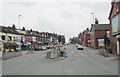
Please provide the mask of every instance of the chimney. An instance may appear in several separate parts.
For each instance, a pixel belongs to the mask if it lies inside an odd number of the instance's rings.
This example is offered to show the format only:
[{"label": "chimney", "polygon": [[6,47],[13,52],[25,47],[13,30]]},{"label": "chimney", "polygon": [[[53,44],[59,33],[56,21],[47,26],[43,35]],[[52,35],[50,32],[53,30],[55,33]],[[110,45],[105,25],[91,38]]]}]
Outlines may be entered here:
[{"label": "chimney", "polygon": [[95,18],[95,24],[99,24],[99,22],[97,18]]},{"label": "chimney", "polygon": [[22,31],[25,31],[25,27],[23,27]]},{"label": "chimney", "polygon": [[16,28],[14,24],[13,23],[12,29],[15,33],[16,29]]},{"label": "chimney", "polygon": [[32,29],[30,29],[30,32],[32,32]]},{"label": "chimney", "polygon": [[89,31],[89,28],[85,29],[88,31]]}]

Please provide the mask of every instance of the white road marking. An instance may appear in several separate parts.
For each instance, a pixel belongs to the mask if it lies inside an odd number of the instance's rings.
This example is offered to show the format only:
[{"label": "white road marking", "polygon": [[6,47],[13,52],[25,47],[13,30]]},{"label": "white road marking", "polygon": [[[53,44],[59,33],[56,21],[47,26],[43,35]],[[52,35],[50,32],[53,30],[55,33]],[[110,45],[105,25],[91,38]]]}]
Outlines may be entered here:
[{"label": "white road marking", "polygon": [[76,71],[69,70],[65,72],[71,73],[74,73]]},{"label": "white road marking", "polygon": [[82,56],[84,54],[79,54]]},{"label": "white road marking", "polygon": [[70,52],[73,53],[73,52],[74,51]]}]

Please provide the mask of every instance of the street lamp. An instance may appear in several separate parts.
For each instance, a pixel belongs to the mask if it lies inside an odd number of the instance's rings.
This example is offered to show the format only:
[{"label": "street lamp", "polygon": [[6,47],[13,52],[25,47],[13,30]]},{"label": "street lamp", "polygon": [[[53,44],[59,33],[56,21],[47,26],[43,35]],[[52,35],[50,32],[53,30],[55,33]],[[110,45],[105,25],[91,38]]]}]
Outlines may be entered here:
[{"label": "street lamp", "polygon": [[94,12],[91,12],[91,13],[93,16],[93,24],[94,34],[93,38],[94,36],[94,50],[95,48],[95,30],[94,19]]},{"label": "street lamp", "polygon": [[94,13],[92,11],[91,13],[93,16],[93,25],[94,23]]},{"label": "street lamp", "polygon": [[21,48],[21,44],[20,35],[20,19],[21,15],[19,15],[19,48]]},{"label": "street lamp", "polygon": [[19,15],[19,30],[20,28],[20,19],[21,15]]}]

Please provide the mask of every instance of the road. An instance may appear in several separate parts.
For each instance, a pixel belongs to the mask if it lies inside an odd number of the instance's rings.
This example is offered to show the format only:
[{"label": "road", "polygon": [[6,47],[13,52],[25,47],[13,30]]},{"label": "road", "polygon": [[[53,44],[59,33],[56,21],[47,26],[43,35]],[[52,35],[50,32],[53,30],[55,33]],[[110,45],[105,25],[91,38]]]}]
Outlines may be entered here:
[{"label": "road", "polygon": [[3,71],[2,70],[3,75],[118,75],[118,61],[116,60],[111,59],[102,57],[102,56],[95,53],[98,51],[95,51],[92,49],[84,47],[84,50],[77,50],[75,46],[76,45],[69,45],[68,47],[67,45],[68,57],[64,59],[46,59],[45,56],[45,51],[40,51],[36,52],[33,54],[27,54],[20,57],[14,58],[8,60],[4,60],[2,63]]}]

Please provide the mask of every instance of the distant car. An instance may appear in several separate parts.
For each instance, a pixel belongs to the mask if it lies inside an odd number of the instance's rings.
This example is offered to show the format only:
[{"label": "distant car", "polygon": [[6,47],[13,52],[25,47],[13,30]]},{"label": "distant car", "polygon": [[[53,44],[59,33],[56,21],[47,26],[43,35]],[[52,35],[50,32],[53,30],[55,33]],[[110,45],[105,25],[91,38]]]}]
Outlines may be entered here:
[{"label": "distant car", "polygon": [[43,50],[47,50],[47,47],[46,46],[42,46],[42,47]]},{"label": "distant car", "polygon": [[54,48],[53,47],[53,45],[50,45],[50,49]]},{"label": "distant car", "polygon": [[64,45],[60,44],[60,48],[61,47]]},{"label": "distant car", "polygon": [[45,47],[48,49],[50,49],[50,46],[48,45]]},{"label": "distant car", "polygon": [[79,50],[83,50],[83,46],[82,45],[78,45],[77,48]]},{"label": "distant car", "polygon": [[39,47],[39,49],[40,51],[45,50],[47,50],[47,47],[46,46],[43,46]]}]

